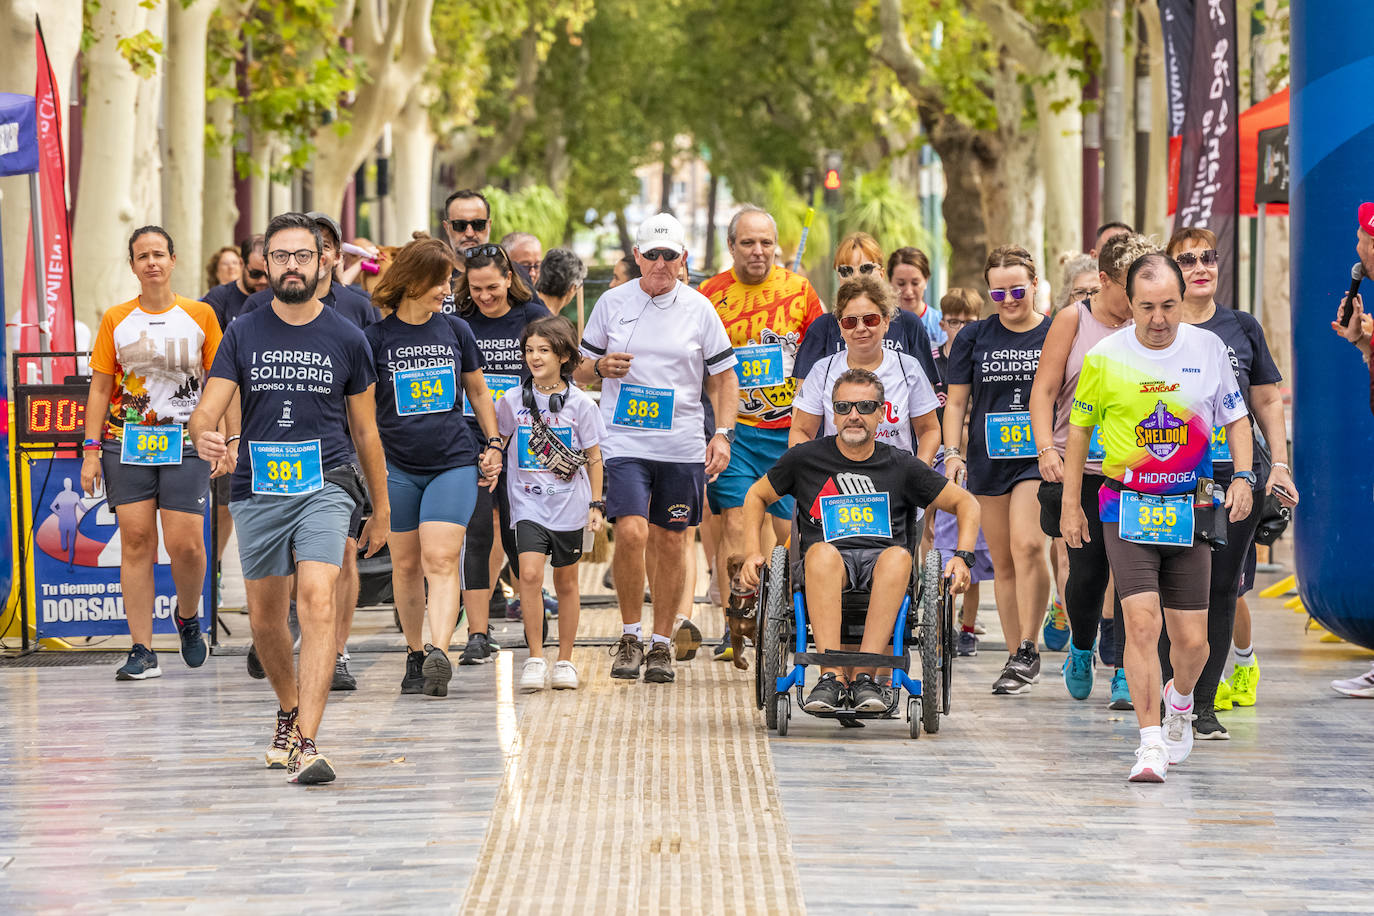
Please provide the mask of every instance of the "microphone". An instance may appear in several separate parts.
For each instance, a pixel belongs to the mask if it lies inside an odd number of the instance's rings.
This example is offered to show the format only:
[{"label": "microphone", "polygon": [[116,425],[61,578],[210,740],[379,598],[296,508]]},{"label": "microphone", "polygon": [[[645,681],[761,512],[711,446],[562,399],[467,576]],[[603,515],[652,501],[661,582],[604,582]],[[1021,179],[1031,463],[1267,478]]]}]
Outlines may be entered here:
[{"label": "microphone", "polygon": [[1351,283],[1341,310],[1339,324],[1344,327],[1349,325],[1353,311],[1353,299],[1358,293],[1361,282],[1366,277],[1362,262],[1358,262],[1351,267]]}]

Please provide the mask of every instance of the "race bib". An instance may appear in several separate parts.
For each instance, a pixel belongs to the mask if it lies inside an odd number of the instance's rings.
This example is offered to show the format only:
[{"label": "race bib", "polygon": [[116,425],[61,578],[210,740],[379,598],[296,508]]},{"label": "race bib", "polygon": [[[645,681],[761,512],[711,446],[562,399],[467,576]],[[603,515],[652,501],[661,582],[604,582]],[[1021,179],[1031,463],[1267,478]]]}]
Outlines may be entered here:
[{"label": "race bib", "polygon": [[1087,458],[1091,461],[1101,461],[1105,459],[1105,447],[1101,437],[1101,430],[1100,426],[1094,426],[1092,433]]},{"label": "race bib", "polygon": [[1121,494],[1119,533],[1122,540],[1141,544],[1165,546],[1193,546],[1195,520],[1192,494],[1168,496],[1154,496],[1123,490]]},{"label": "race bib", "polygon": [[674,389],[661,389],[629,384],[621,384],[612,419],[613,425],[632,428],[654,430],[671,429],[674,405]]},{"label": "race bib", "polygon": [[784,383],[782,344],[764,344],[738,347],[733,349],[738,361],[734,368],[741,388],[753,388],[779,386]]},{"label": "race bib", "polygon": [[457,391],[455,371],[452,365],[412,369],[399,371],[393,374],[393,384],[397,413],[401,416],[452,411],[456,401]]},{"label": "race bib", "polygon": [[1028,411],[1014,412],[990,413],[985,416],[985,432],[988,456],[994,459],[1011,459],[1036,458],[1036,451],[1032,433],[1030,415]]},{"label": "race bib", "polygon": [[824,540],[828,542],[853,537],[891,538],[891,523],[888,493],[828,495],[820,497],[821,518]]},{"label": "race bib", "polygon": [[123,432],[121,464],[150,466],[177,465],[182,464],[183,446],[183,428],[179,425],[126,425]]},{"label": "race bib", "polygon": [[[520,380],[519,376],[487,374],[483,377],[494,402],[499,400],[507,390],[519,386]],[[470,417],[475,416],[470,402],[465,399],[463,415]]]},{"label": "race bib", "polygon": [[1212,431],[1211,446],[1211,459],[1213,463],[1233,462],[1228,440],[1227,428],[1223,427],[1214,427]]},{"label": "race bib", "polygon": [[[518,429],[517,440],[517,462],[519,470],[539,472],[550,472],[540,464],[531,448],[531,427],[521,425]],[[551,432],[568,448],[572,449],[572,429],[568,427],[550,427]]]},{"label": "race bib", "polygon": [[320,439],[285,443],[249,441],[252,493],[262,495],[280,495],[297,496],[321,490],[324,484]]}]

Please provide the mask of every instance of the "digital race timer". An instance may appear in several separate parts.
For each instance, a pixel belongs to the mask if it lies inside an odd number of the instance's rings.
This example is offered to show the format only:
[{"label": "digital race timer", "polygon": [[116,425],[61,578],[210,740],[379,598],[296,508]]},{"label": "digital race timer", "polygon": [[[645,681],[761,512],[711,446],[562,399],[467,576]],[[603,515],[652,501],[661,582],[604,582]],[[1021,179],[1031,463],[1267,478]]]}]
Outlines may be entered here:
[{"label": "digital race timer", "polygon": [[18,428],[17,444],[37,443],[80,444],[85,439],[85,410],[88,386],[84,384],[56,384],[52,385],[16,385],[15,416]]}]

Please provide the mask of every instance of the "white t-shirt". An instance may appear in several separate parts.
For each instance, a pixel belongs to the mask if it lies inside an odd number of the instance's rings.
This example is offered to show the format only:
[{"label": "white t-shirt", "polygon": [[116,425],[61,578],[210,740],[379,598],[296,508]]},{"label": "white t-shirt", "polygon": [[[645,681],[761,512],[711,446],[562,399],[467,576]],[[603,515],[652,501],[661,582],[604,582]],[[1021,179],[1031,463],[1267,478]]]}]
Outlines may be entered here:
[{"label": "white t-shirt", "polygon": [[591,360],[613,352],[626,352],[634,355],[628,374],[622,378],[607,378],[602,382],[601,411],[607,434],[602,445],[603,457],[632,457],[675,463],[704,463],[705,455],[704,412],[700,396],[705,372],[714,375],[732,370],[737,361],[723,324],[710,300],[680,282],[664,295],[650,298],[636,280],[605,292],[596,304],[582,337],[581,350]]},{"label": "white t-shirt", "polygon": [[[883,409],[885,414],[876,431],[875,440],[914,454],[911,419],[937,409],[938,401],[931,385],[919,363],[911,355],[884,348],[883,361],[875,373],[883,384],[886,402]],[[834,435],[837,430],[834,420],[832,394],[835,381],[849,368],[847,350],[819,359],[807,375],[794,401],[794,406],[807,414],[824,417],[820,435]]]},{"label": "white t-shirt", "polygon": [[[554,532],[580,531],[585,527],[591,494],[590,481],[584,466],[572,480],[566,481],[539,467],[527,450],[531,428],[530,413],[522,401],[522,386],[517,386],[506,391],[496,404],[499,435],[510,438],[506,448],[505,461],[512,527],[516,521],[532,521]],[[597,405],[587,393],[570,384],[565,403],[556,415],[548,412],[549,396],[536,390],[535,400],[547,425],[573,449],[584,449],[602,442],[605,432]]]}]

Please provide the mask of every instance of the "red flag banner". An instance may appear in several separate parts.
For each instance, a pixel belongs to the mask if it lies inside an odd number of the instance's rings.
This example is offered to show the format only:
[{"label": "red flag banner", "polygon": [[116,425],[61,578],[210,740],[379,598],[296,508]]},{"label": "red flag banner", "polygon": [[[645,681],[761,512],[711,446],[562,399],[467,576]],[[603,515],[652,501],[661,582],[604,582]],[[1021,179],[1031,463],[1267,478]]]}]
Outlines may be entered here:
[{"label": "red flag banner", "polygon": [[[35,93],[38,125],[40,206],[42,219],[42,260],[45,277],[43,290],[52,352],[74,351],[75,343],[71,264],[71,236],[65,186],[66,169],[62,143],[61,103],[40,25],[37,31],[37,81]],[[33,272],[34,237],[30,229],[28,243],[21,310],[21,347],[23,351],[37,351],[39,347],[38,310]],[[62,377],[75,371],[71,359],[53,364],[53,381],[61,381]],[[25,367],[20,382],[30,381],[31,368]]]}]

